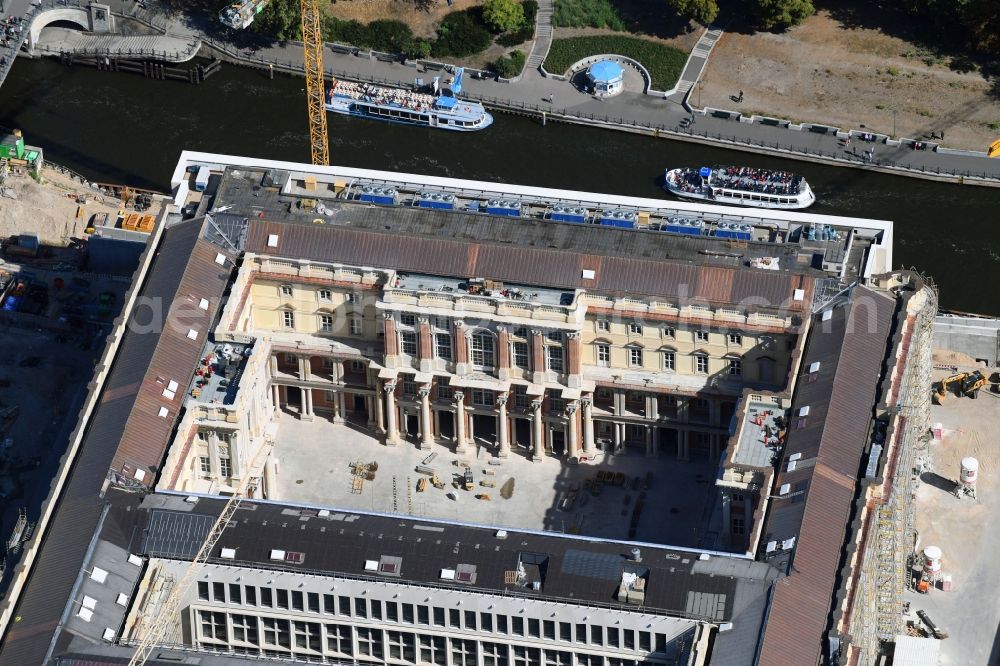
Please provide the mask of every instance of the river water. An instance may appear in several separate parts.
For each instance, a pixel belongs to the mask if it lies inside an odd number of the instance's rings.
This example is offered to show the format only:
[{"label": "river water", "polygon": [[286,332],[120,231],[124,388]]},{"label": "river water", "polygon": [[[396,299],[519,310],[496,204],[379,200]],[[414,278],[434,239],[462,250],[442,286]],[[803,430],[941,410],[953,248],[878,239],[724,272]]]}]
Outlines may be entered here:
[{"label": "river water", "polygon": [[[988,286],[994,270],[1000,270],[1000,190],[939,183],[824,166],[680,142],[554,123],[544,127],[534,120],[499,114],[492,128],[472,134],[445,132],[329,115],[332,163],[339,165],[669,199],[657,181],[667,165],[737,164],[788,169],[805,175],[820,200],[810,212],[893,220],[896,224],[894,256],[897,266],[914,267],[934,278],[940,289],[942,308],[1000,315],[1000,289]],[[0,91],[0,126],[21,128],[28,142],[43,147],[47,158],[97,180],[165,190],[180,151],[186,149],[295,161],[309,161],[304,83],[300,78],[279,77],[272,81],[255,71],[228,66],[201,85],[145,79],[135,75],[66,67],[51,61],[19,58]]]}]

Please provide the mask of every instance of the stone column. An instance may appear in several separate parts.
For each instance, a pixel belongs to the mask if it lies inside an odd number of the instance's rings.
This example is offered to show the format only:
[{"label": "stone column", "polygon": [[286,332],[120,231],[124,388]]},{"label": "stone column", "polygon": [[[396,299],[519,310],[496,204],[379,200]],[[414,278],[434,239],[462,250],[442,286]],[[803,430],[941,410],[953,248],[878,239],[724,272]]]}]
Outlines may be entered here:
[{"label": "stone column", "polygon": [[678,459],[681,460],[686,461],[690,460],[689,441],[689,437],[690,433],[686,429],[678,430]]},{"label": "stone column", "polygon": [[385,427],[383,415],[383,404],[381,395],[379,394],[380,384],[376,379],[376,392],[372,399],[373,399],[375,411],[375,429],[378,434],[382,434],[385,433]]},{"label": "stone column", "polygon": [[592,399],[589,395],[582,398],[583,412],[583,428],[584,432],[583,449],[585,455],[589,458],[593,457],[595,450],[594,431],[592,415]]},{"label": "stone column", "polygon": [[386,443],[390,445],[395,445],[400,443],[399,431],[397,421],[398,416],[395,397],[396,381],[389,381],[384,384],[383,389],[386,395],[386,419],[387,423],[386,430]]},{"label": "stone column", "polygon": [[377,425],[375,410],[373,404],[378,401],[370,396],[365,396],[365,407],[367,422],[366,424],[369,430],[376,430],[378,426]]},{"label": "stone column", "polygon": [[581,336],[579,332],[571,332],[566,335],[567,384],[571,387],[578,388],[582,385],[582,361]]},{"label": "stone column", "polygon": [[433,442],[432,417],[429,397],[430,393],[430,385],[425,385],[419,388],[418,392],[420,399],[420,405],[421,449],[430,449]]},{"label": "stone column", "polygon": [[455,391],[453,395],[455,403],[455,452],[464,452],[466,445],[466,438],[464,396],[463,391]]},{"label": "stone column", "polygon": [[433,370],[434,356],[434,350],[430,324],[428,317],[419,317],[417,327],[419,367],[422,372],[429,372]]},{"label": "stone column", "polygon": [[307,388],[301,388],[301,408],[300,419],[306,421],[313,420],[314,415],[313,408],[313,401],[312,390]]},{"label": "stone column", "polygon": [[532,427],[533,461],[540,462],[544,454],[544,433],[542,417],[542,399],[538,398],[531,401],[532,415]]},{"label": "stone column", "polygon": [[653,435],[653,426],[645,426],[645,430],[644,434],[645,440],[645,452],[646,456],[654,456]]},{"label": "stone column", "polygon": [[341,423],[347,420],[346,409],[345,393],[341,390],[335,392],[335,403],[336,407],[335,418],[335,422]]},{"label": "stone column", "polygon": [[453,324],[453,335],[452,335],[454,347],[455,373],[461,375],[467,374],[469,368],[469,342],[466,336],[467,330],[464,324],[461,320],[455,320]]},{"label": "stone column", "polygon": [[498,375],[499,379],[504,380],[508,379],[510,375],[511,361],[511,349],[509,332],[506,326],[497,326],[497,333],[498,338],[497,347],[497,359]]},{"label": "stone column", "polygon": [[270,455],[265,462],[264,471],[264,492],[263,497],[270,499],[278,499],[276,475],[274,458]]},{"label": "stone column", "polygon": [[497,395],[497,403],[499,411],[498,422],[498,454],[500,458],[505,458],[509,455],[510,445],[508,415],[506,407],[509,395],[505,392],[502,392]]},{"label": "stone column", "polygon": [[579,458],[579,441],[577,417],[577,413],[578,405],[576,401],[571,401],[566,404],[565,412],[568,420],[567,445],[568,458]]},{"label": "stone column", "polygon": [[622,416],[625,412],[625,393],[616,389],[613,393],[613,414],[617,416]]},{"label": "stone column", "polygon": [[[386,362],[387,367],[395,367],[395,359],[398,355],[398,340],[396,328],[396,324],[393,312],[383,312],[384,322],[384,343]],[[392,361],[390,366],[390,357]]]},{"label": "stone column", "polygon": [[647,419],[656,420],[659,418],[658,411],[658,398],[656,394],[647,394],[646,399],[646,413],[645,415]]},{"label": "stone column", "polygon": [[310,380],[311,376],[311,358],[308,356],[298,356],[299,368],[299,378],[303,380]]},{"label": "stone column", "polygon": [[339,384],[343,384],[344,370],[344,363],[343,359],[335,358],[334,361],[331,376],[332,381]]},{"label": "stone column", "polygon": [[532,330],[530,343],[531,347],[530,351],[531,359],[531,371],[532,382],[537,384],[544,383],[546,376],[546,365],[544,345],[544,332],[540,330]]},{"label": "stone column", "polygon": [[281,390],[279,385],[272,385],[272,398],[274,413],[275,418],[279,418],[281,411],[280,407],[281,405]]},{"label": "stone column", "polygon": [[613,423],[613,450],[616,454],[623,444],[624,434],[624,425],[620,423]]},{"label": "stone column", "polygon": [[268,364],[271,378],[277,377],[278,373],[278,360],[277,353],[272,353],[269,358],[269,362]]}]

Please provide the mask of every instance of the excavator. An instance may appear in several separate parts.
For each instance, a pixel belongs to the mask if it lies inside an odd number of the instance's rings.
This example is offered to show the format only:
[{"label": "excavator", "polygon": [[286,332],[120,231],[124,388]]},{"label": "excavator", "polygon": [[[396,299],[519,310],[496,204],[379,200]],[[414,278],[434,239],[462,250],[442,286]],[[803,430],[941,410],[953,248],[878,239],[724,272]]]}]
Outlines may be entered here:
[{"label": "excavator", "polygon": [[983,372],[979,370],[968,372],[962,372],[943,378],[937,385],[935,396],[939,405],[947,398],[951,385],[957,385],[959,395],[977,399],[979,390],[989,384],[987,377]]}]

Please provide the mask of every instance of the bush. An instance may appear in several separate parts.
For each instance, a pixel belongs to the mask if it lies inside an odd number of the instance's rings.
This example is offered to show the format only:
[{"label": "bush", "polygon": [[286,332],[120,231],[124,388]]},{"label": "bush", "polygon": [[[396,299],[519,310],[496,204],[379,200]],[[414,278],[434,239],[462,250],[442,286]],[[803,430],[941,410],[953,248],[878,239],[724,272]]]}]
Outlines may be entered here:
[{"label": "bush", "polygon": [[674,86],[687,59],[687,54],[675,48],[656,42],[630,37],[614,35],[599,35],[554,40],[544,64],[546,70],[555,74],[562,74],[574,63],[588,56],[600,54],[619,54],[637,61],[645,67],[651,76],[653,89],[666,90]]},{"label": "bush", "polygon": [[475,7],[461,11],[453,12],[445,16],[438,30],[438,38],[432,45],[431,54],[436,57],[445,57],[449,56],[462,57],[478,53],[486,49],[492,43],[492,35],[483,23],[481,8]]},{"label": "bush", "polygon": [[610,0],[556,0],[553,15],[553,25],[557,27],[582,27],[605,28],[620,31],[625,31],[625,24],[615,7],[611,4]]},{"label": "bush", "polygon": [[751,3],[753,12],[760,27],[768,30],[775,29],[783,30],[793,26],[797,25],[814,14],[815,10],[810,0],[755,0]]},{"label": "bush", "polygon": [[483,21],[497,32],[508,32],[520,29],[523,25],[525,17],[522,5],[515,0],[486,0],[482,6]]},{"label": "bush", "polygon": [[322,26],[324,40],[347,43],[359,47],[394,53],[406,53],[414,48],[414,38],[408,25],[400,21],[392,20],[377,20],[365,25],[355,20],[345,21],[325,15]]},{"label": "bush", "polygon": [[502,56],[488,65],[490,69],[503,78],[511,78],[520,74],[525,65],[526,57],[522,51],[518,50],[513,50],[509,57]]},{"label": "bush", "polygon": [[518,30],[501,35],[496,39],[496,43],[501,46],[510,47],[524,43],[533,39],[535,32],[535,20],[537,12],[537,2],[534,0],[525,0],[521,3],[524,13],[524,21],[522,26]]}]

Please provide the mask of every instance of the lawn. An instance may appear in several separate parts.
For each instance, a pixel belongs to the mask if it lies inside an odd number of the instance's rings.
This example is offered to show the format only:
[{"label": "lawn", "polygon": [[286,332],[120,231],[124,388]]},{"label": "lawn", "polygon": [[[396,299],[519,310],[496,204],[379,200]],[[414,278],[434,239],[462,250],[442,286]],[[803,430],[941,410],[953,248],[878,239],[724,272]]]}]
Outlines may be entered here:
[{"label": "lawn", "polygon": [[631,58],[642,64],[648,71],[652,79],[652,88],[659,90],[668,90],[674,86],[687,60],[688,54],[678,49],[653,41],[617,35],[595,35],[554,40],[544,64],[546,71],[555,74],[562,74],[574,63],[588,56],[602,54],[617,54]]},{"label": "lawn", "polygon": [[553,25],[557,27],[577,27],[606,28],[619,31],[625,30],[625,24],[618,11],[609,0],[556,0],[553,15]]}]

